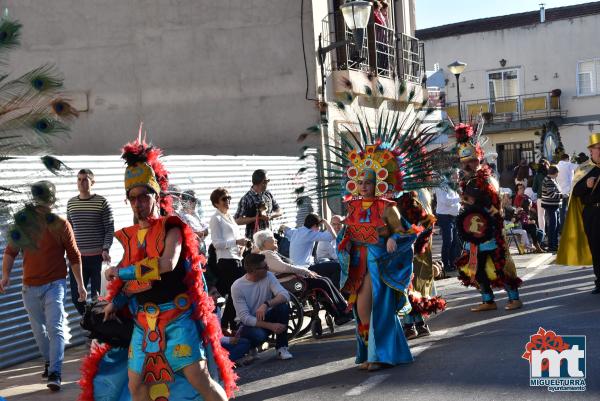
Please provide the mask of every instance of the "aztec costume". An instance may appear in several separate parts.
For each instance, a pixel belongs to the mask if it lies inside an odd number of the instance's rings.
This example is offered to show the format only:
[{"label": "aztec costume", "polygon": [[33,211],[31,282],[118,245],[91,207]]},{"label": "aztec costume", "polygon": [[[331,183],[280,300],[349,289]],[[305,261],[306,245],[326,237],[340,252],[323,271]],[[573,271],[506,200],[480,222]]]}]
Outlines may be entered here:
[{"label": "aztec costume", "polygon": [[[109,400],[122,401],[131,399],[127,385],[129,369],[141,375],[143,382],[149,386],[151,400],[203,400],[181,372],[184,367],[205,359],[211,376],[221,383],[230,398],[235,387],[235,376],[227,353],[220,345],[221,332],[218,317],[213,313],[214,304],[206,291],[202,269],[205,259],[198,252],[198,244],[193,231],[176,216],[168,215],[153,219],[149,227],[145,229],[136,224],[118,231],[114,234],[124,248],[124,255],[119,265],[118,278],[109,283],[108,298],[118,309],[117,316],[124,321],[134,319],[133,330],[127,349],[120,340],[95,347],[83,363],[80,384],[83,391],[80,400]],[[145,186],[160,195],[161,215],[172,211],[170,195],[165,196],[168,186],[167,172],[159,159],[161,151],[139,139],[123,147],[123,157],[126,161],[125,188],[128,193],[132,187]],[[175,226],[181,230],[183,241],[180,259],[172,271],[160,274],[158,263],[164,249],[167,231]]]},{"label": "aztec costume", "polygon": [[[344,228],[338,234],[337,252],[341,270],[341,281],[342,293],[348,294],[349,308],[353,309],[357,326],[356,331],[357,350],[356,363],[362,366],[367,362],[369,370],[376,370],[384,364],[393,365],[412,362],[413,358],[403,332],[400,316],[409,313],[411,308],[408,296],[408,290],[412,275],[413,245],[422,228],[411,225],[407,220],[402,218],[393,199],[405,191],[439,185],[439,180],[434,165],[441,154],[441,147],[431,151],[425,149],[438,136],[437,129],[419,131],[420,123],[431,111],[423,116],[419,111],[413,122],[400,121],[400,112],[380,115],[377,130],[371,129],[367,121],[359,120],[361,140],[349,129],[341,139],[342,147],[327,145],[340,161],[330,162],[339,168],[326,169],[331,173],[328,185],[317,189],[319,195],[327,197],[342,196],[347,212]],[[372,288],[372,304],[370,321],[360,321],[356,303],[359,291],[368,274]],[[374,198],[365,198],[358,193],[360,180],[374,182]],[[389,254],[385,244],[391,237],[396,243],[396,250]]]},{"label": "aztec costume", "polygon": [[434,285],[435,275],[432,254],[432,238],[434,225],[436,220],[430,208],[431,198],[428,190],[424,190],[405,192],[397,201],[401,215],[412,225],[419,226],[425,229],[419,235],[414,245],[413,276],[409,292],[409,299],[412,309],[410,313],[403,317],[404,328],[407,339],[414,338],[418,335],[426,335],[430,333],[424,319],[430,315],[446,309],[446,301],[438,296],[430,296],[435,292]]},{"label": "aztec costume", "polygon": [[[587,188],[587,178],[600,177],[600,166],[595,163],[591,159],[578,166],[575,172],[572,189],[569,199],[568,209],[561,237],[556,263],[558,264],[578,266],[585,265],[593,265],[596,278],[595,284],[596,288],[600,288],[600,187],[598,179],[594,188]],[[590,135],[589,147],[600,144],[600,133]],[[587,241],[582,240],[585,233]]]},{"label": "aztec costume", "polygon": [[[472,175],[462,180],[460,184],[464,198],[469,198],[473,200],[472,204],[465,204],[457,219],[457,226],[459,234],[464,244],[462,254],[457,260],[456,264],[459,271],[459,280],[466,286],[472,285],[481,291],[483,304],[471,310],[475,311],[496,309],[492,287],[503,288],[507,291],[509,302],[506,309],[515,309],[521,306],[518,289],[522,282],[517,275],[515,266],[509,253],[507,244],[503,231],[503,219],[498,184],[487,164],[479,167]],[[475,159],[481,160],[484,155],[479,143],[479,134],[475,135],[472,126],[460,123],[455,129],[458,153],[461,162]]]}]

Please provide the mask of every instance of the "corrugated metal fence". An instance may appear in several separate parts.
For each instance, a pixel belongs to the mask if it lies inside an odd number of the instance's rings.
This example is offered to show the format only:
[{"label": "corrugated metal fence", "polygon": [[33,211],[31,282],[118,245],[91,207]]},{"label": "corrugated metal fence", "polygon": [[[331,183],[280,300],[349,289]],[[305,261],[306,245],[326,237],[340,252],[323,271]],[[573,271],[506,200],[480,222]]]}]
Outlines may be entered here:
[{"label": "corrugated metal fence", "polygon": [[[301,186],[312,189],[317,183],[316,161],[313,156],[301,161],[293,157],[231,156],[168,156],[163,159],[170,173],[170,182],[182,190],[193,189],[202,203],[204,212],[203,219],[207,224],[214,211],[209,199],[211,191],[220,186],[227,188],[232,196],[232,215],[238,201],[250,187],[252,171],[260,168],[268,170],[270,181],[269,188],[285,215],[274,222],[274,227],[284,224],[293,226],[302,221],[306,213],[319,210],[319,203],[315,198],[297,207],[295,189]],[[96,182],[93,191],[107,198],[113,210],[116,230],[132,223],[132,212],[125,200],[123,185],[124,163],[116,156],[65,156],[60,159],[72,169],[71,174],[57,177],[44,170],[38,159],[32,157],[10,160],[0,163],[0,182],[2,186],[26,189],[27,185],[42,179],[48,179],[56,185],[58,198],[57,210],[60,215],[66,215],[66,205],[69,198],[78,194],[76,184],[76,173],[82,168],[90,168],[94,172]],[[21,259],[18,257],[11,275],[11,286],[7,293],[0,296],[0,369],[39,356],[21,299],[22,273]],[[64,300],[72,335],[71,345],[79,344],[84,341],[79,325],[79,315],[70,301],[70,288]],[[122,249],[115,240],[111,253],[112,261],[119,261],[122,255]],[[3,251],[5,243],[3,234],[0,245]],[[301,174],[296,174],[301,167],[308,168]],[[6,228],[6,220],[1,225]]]}]

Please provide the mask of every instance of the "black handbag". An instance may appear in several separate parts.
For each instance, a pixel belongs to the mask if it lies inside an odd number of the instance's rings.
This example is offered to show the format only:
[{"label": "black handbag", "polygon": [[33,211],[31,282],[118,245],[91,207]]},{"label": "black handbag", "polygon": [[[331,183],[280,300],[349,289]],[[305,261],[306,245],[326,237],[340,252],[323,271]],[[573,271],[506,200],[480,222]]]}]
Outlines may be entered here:
[{"label": "black handbag", "polygon": [[80,326],[85,330],[90,331],[89,338],[97,340],[102,343],[106,343],[114,347],[129,347],[133,330],[133,320],[116,316],[112,319],[104,321],[104,309],[108,302],[104,300],[100,300],[86,304],[85,311],[80,322]]}]

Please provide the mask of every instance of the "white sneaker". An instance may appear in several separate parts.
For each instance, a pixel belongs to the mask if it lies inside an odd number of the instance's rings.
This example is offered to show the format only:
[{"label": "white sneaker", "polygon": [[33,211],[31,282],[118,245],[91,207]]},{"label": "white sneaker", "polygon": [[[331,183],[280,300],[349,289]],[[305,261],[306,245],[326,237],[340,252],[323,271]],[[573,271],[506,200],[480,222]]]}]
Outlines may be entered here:
[{"label": "white sneaker", "polygon": [[288,347],[281,347],[276,350],[277,358],[283,360],[293,359],[293,355],[288,351]]}]

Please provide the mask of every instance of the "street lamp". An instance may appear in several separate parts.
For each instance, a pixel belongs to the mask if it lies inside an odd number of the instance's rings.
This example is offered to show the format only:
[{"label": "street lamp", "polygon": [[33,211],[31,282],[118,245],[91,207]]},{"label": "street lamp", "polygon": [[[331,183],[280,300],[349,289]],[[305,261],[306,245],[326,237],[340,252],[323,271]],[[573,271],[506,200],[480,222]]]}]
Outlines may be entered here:
[{"label": "street lamp", "polygon": [[340,8],[346,25],[353,31],[353,40],[343,40],[334,42],[324,48],[322,45],[322,32],[319,36],[318,56],[321,73],[321,101],[325,103],[325,92],[326,80],[324,66],[326,54],[335,49],[346,45],[351,44],[360,48],[364,37],[364,32],[368,24],[371,14],[371,2],[359,0],[347,0]]},{"label": "street lamp", "polygon": [[[365,28],[366,30],[371,14],[371,2],[359,0],[347,0],[344,4],[340,6],[340,10],[342,13],[345,23],[352,32],[353,40],[343,40],[332,43],[324,48],[322,45],[322,34],[319,34],[319,47],[318,51],[319,57],[319,62],[322,68],[326,58],[327,53],[337,48],[350,44],[357,48],[359,53],[363,43]],[[322,76],[324,77],[324,72],[323,72]]]},{"label": "street lamp", "polygon": [[465,62],[455,61],[447,66],[451,73],[455,75],[456,79],[457,87],[457,99],[458,111],[459,123],[462,123],[461,109],[460,104],[460,99],[459,78],[460,74],[464,71],[467,65]]}]

